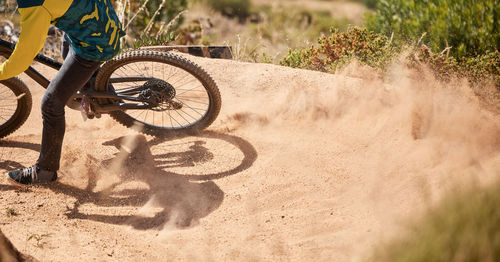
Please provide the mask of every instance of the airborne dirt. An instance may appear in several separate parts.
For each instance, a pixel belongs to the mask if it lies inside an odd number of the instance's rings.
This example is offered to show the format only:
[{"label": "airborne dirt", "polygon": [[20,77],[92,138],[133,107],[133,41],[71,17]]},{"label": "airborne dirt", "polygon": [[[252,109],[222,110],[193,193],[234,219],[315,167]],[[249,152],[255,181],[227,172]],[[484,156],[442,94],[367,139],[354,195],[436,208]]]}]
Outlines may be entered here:
[{"label": "airborne dirt", "polygon": [[[388,77],[381,78],[374,72],[355,64],[334,75],[269,65],[191,58],[208,70],[220,86],[223,104],[219,118],[209,129],[198,136],[165,140],[135,134],[106,117],[84,122],[78,111],[67,111],[67,130],[59,182],[54,185],[20,190],[1,179],[1,229],[20,251],[42,261],[317,261],[358,261],[367,257],[374,246],[403,230],[407,219],[419,215],[423,209],[436,203],[443,193],[472,183],[479,186],[490,184],[500,169],[500,127],[497,116],[482,109],[465,81],[458,80],[447,83],[439,83],[423,72],[417,73],[395,65]],[[30,118],[20,130],[0,142],[0,171],[33,164],[38,155],[41,132],[39,102],[44,91],[31,81],[27,81],[34,94],[34,109]]]}]

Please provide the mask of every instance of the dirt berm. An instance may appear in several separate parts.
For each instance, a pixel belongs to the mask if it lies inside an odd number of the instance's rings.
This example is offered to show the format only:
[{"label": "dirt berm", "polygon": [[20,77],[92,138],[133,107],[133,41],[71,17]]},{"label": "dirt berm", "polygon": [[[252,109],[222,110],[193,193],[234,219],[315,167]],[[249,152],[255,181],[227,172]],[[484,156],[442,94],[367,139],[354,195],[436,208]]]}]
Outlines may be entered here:
[{"label": "dirt berm", "polygon": [[[424,72],[417,73],[395,65],[384,79],[368,68],[353,64],[339,74],[326,74],[265,64],[253,64],[191,57],[212,75],[220,87],[223,103],[221,114],[214,124],[199,136],[179,139],[162,140],[135,134],[106,117],[84,122],[78,111],[68,111],[60,181],[54,185],[20,190],[1,180],[0,228],[19,251],[42,261],[358,261],[367,257],[374,246],[404,230],[407,219],[418,216],[426,208],[435,204],[445,192],[473,184],[481,187],[492,182],[500,169],[500,132],[499,117],[483,109],[464,79],[440,83]],[[41,136],[40,100],[44,90],[31,81],[27,81],[34,94],[34,109],[30,118],[20,130],[0,142],[0,172],[32,164],[37,159]]]}]

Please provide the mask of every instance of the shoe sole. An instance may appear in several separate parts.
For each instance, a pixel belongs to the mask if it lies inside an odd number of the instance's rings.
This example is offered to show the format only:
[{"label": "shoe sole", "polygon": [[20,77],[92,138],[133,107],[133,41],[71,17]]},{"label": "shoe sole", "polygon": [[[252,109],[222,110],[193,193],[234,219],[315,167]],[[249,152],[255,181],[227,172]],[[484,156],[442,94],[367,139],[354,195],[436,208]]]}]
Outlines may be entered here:
[{"label": "shoe sole", "polygon": [[16,181],[9,176],[8,173],[6,174],[7,180],[8,182],[13,185],[24,188],[28,188],[32,186],[39,185],[45,185],[55,183],[57,180],[57,176],[55,180],[47,182],[34,183],[30,184],[23,184]]},{"label": "shoe sole", "polygon": [[27,188],[33,184],[28,185],[20,183],[12,179],[8,174],[8,173],[6,174],[7,180],[8,182],[13,185],[19,187],[23,188]]}]

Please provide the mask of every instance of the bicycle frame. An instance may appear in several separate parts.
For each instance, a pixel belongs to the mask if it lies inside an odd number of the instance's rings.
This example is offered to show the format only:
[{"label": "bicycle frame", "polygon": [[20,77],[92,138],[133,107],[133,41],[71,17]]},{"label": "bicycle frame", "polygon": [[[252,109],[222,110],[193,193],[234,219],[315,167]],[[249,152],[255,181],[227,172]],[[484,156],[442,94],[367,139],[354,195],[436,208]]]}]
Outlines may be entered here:
[{"label": "bicycle frame", "polygon": [[[149,103],[150,101],[148,100],[130,96],[130,95],[141,91],[141,86],[137,87],[133,87],[125,90],[121,90],[116,94],[98,91],[92,89],[79,91],[73,96],[73,99],[77,99],[86,96],[91,101],[95,99],[111,99],[117,101],[122,101],[126,100],[136,102],[141,102],[145,104],[141,104],[119,102],[108,104],[102,104],[95,102],[91,102],[96,113],[108,113],[112,111],[132,109],[148,109],[152,107]],[[32,79],[44,88],[47,89],[50,83],[50,81],[32,66],[29,66],[25,73]],[[155,79],[151,77],[137,76],[128,76],[126,77],[116,77],[110,78],[108,84],[141,81],[146,81]],[[62,67],[62,63],[55,61],[55,60],[41,54],[38,54],[34,60],[53,69],[58,70]],[[0,56],[7,58],[11,55],[15,47],[13,43],[0,39]]]}]

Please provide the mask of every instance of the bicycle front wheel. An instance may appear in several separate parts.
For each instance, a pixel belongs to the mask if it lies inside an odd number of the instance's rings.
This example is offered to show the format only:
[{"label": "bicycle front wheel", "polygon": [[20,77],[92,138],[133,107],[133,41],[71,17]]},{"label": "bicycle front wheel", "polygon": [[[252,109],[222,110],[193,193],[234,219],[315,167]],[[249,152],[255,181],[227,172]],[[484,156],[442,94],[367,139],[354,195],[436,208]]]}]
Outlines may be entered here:
[{"label": "bicycle front wheel", "polygon": [[27,119],[30,113],[32,105],[32,97],[30,91],[20,79],[16,78],[12,78],[0,81],[0,138],[3,138],[17,130]]},{"label": "bicycle front wheel", "polygon": [[221,104],[221,97],[216,84],[209,74],[197,65],[183,57],[169,52],[162,52],[138,50],[125,53],[104,64],[96,77],[96,89],[100,91],[114,92],[118,95],[124,97],[123,101],[113,101],[107,98],[105,103],[128,104],[127,110],[119,110],[110,112],[110,116],[120,123],[128,127],[133,128],[143,133],[155,136],[165,136],[189,134],[195,134],[209,126],[216,118],[220,110]]}]

